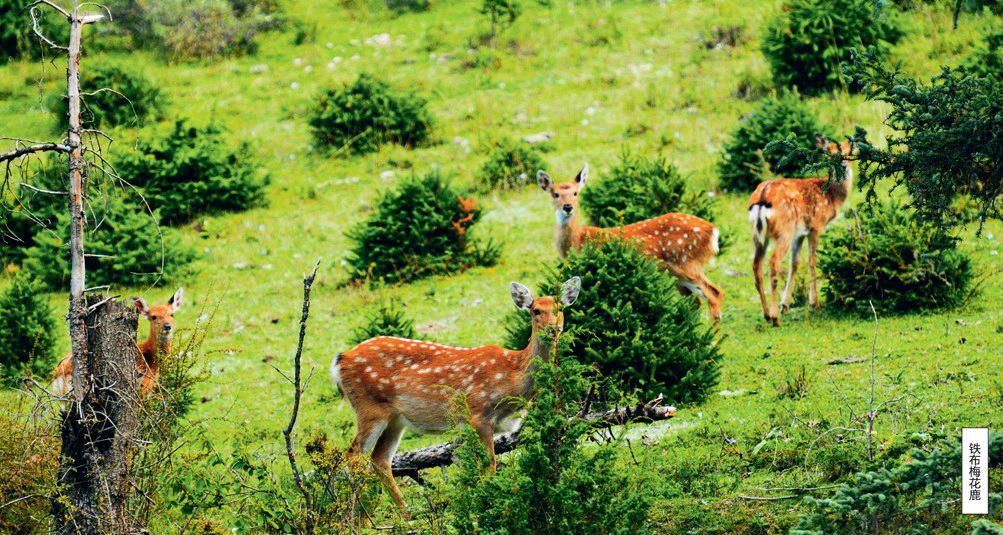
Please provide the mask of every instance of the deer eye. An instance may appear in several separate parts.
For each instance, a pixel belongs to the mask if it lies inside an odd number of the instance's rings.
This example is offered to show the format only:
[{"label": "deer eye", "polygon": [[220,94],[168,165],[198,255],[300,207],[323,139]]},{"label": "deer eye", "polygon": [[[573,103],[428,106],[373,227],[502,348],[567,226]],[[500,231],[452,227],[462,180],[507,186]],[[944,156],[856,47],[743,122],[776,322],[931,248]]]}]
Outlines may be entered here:
[{"label": "deer eye", "polygon": [[539,315],[541,314],[541,310],[537,309],[533,309],[532,312],[533,315]]},{"label": "deer eye", "polygon": [[558,197],[558,194],[557,193],[553,193],[553,197],[556,198]]},{"label": "deer eye", "polygon": [[578,196],[578,192],[576,192],[578,191],[574,192],[574,196]]}]

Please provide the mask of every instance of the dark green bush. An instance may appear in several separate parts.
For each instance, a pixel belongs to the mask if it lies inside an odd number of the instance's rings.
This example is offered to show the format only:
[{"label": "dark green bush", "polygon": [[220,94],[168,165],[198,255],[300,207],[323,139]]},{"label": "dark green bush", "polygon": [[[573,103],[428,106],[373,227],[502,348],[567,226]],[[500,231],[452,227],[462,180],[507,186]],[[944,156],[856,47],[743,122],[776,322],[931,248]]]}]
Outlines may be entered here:
[{"label": "dark green bush", "polygon": [[653,159],[636,156],[624,151],[619,162],[599,181],[587,184],[581,195],[582,206],[592,223],[601,227],[612,227],[625,225],[673,212],[684,212],[706,219],[712,218],[713,201],[702,192],[686,192],[686,180],[673,165],[661,157]]},{"label": "dark green bush", "polygon": [[408,147],[422,144],[430,137],[433,121],[424,99],[411,93],[398,91],[385,82],[364,73],[353,83],[337,89],[331,88],[324,90],[319,97],[317,106],[308,121],[317,145],[322,148],[359,154],[376,151],[384,143],[394,143]]},{"label": "dark green bush", "polygon": [[141,46],[156,45],[169,59],[177,61],[237,56],[256,53],[257,49],[257,33],[272,23],[271,14],[252,9],[250,12],[238,13],[237,9],[245,9],[249,3],[231,3],[224,0],[162,0],[157,2],[137,3],[136,18],[130,19],[128,27],[134,42]]},{"label": "dark green bush", "polygon": [[887,44],[896,42],[902,35],[882,3],[871,0],[790,0],[769,26],[763,40],[762,49],[770,64],[776,82],[781,86],[797,88],[804,93],[811,94],[844,86],[845,82],[840,65],[850,59],[850,50],[854,47],[871,47],[883,53]]},{"label": "dark green bush", "polygon": [[[81,121],[84,126],[90,128],[112,127],[122,125],[143,125],[147,120],[158,118],[163,106],[163,102],[159,87],[140,71],[114,65],[94,64],[81,72],[81,90],[84,95],[81,99]],[[65,129],[66,113],[66,101],[63,95],[59,95],[58,115],[62,129]]]},{"label": "dark green bush", "polygon": [[390,10],[397,13],[410,12],[424,12],[430,10],[432,6],[431,0],[384,0],[386,7]]},{"label": "dark green bush", "polygon": [[353,280],[385,281],[390,283],[405,282],[431,275],[453,273],[477,265],[494,265],[500,254],[499,247],[490,242],[481,245],[470,237],[469,230],[481,218],[481,210],[475,207],[473,199],[463,199],[437,170],[419,178],[415,176],[406,179],[393,190],[386,192],[377,202],[375,210],[367,219],[351,229],[348,235],[353,244],[347,261],[349,274]]},{"label": "dark green bush", "polygon": [[[135,198],[113,191],[105,195],[92,197],[88,210],[90,227],[86,229],[86,254],[91,255],[85,260],[88,286],[108,285],[139,286],[157,281],[168,282],[176,280],[186,271],[185,267],[194,257],[193,249],[181,243],[174,230],[157,227],[158,213],[149,214]],[[43,232],[35,235],[35,243],[28,251],[23,267],[51,290],[62,290],[68,287],[70,272],[68,245],[69,230],[68,215],[60,213],[57,220],[55,233]]]},{"label": "dark green bush", "polygon": [[391,299],[382,303],[374,310],[367,314],[363,322],[352,334],[351,343],[357,344],[378,336],[390,336],[411,339],[417,338],[417,334],[414,328],[415,321],[407,315],[403,305],[399,301]]},{"label": "dark green bush", "polygon": [[[32,2],[25,0],[0,0],[0,63],[5,63],[9,60],[21,58],[38,58],[44,56],[51,57],[60,53],[44,45],[32,30],[32,21],[28,7]],[[54,10],[42,4],[37,10],[41,32],[56,43],[65,45],[68,40],[69,24]]]},{"label": "dark green bush", "polygon": [[819,268],[829,282],[822,289],[827,303],[837,309],[870,314],[869,300],[879,311],[900,313],[924,309],[958,306],[968,297],[973,284],[974,270],[971,260],[964,252],[956,248],[956,242],[934,224],[917,219],[908,209],[893,201],[865,205],[847,214],[850,223],[833,229],[825,235],[825,243],[819,250]]},{"label": "dark green bush", "polygon": [[48,372],[54,364],[55,350],[55,335],[56,325],[53,312],[41,284],[23,272],[13,278],[10,285],[0,296],[0,340],[4,340],[0,347],[0,371],[6,379],[13,379],[24,374],[41,375]]},{"label": "dark green bush", "polygon": [[491,35],[495,36],[499,25],[510,25],[522,14],[522,9],[521,0],[482,0],[480,12],[488,17],[491,24]]},{"label": "dark green bush", "polygon": [[[832,496],[825,498],[806,498],[810,511],[803,514],[791,533],[798,535],[818,535],[830,533],[960,533],[968,530],[973,518],[958,514],[958,490],[961,486],[962,454],[960,444],[956,441],[943,440],[934,447],[912,449],[893,465],[859,473],[837,488]],[[989,468],[999,470],[1003,463],[1003,435],[995,434],[990,437]],[[1003,502],[1002,494],[988,490],[991,514],[997,512]]]},{"label": "dark green bush", "polygon": [[[602,243],[585,245],[580,251],[570,253],[564,263],[547,271],[545,280],[539,287],[539,295],[550,295],[560,282],[573,275],[582,277],[581,293],[574,306],[565,310],[565,322],[580,331],[570,349],[575,358],[586,365],[593,366],[608,383],[610,396],[620,393],[648,400],[662,393],[673,404],[702,401],[718,382],[720,353],[712,329],[703,325],[690,297],[684,298],[675,291],[673,279],[659,270],[657,264],[632,245],[619,239]],[[530,326],[517,311],[506,317],[507,348],[524,348],[529,340]]]},{"label": "dark green bush", "polygon": [[964,62],[964,70],[979,76],[993,79],[1003,84],[1003,27],[984,36],[983,42],[973,50],[966,58]]},{"label": "dark green bush", "polygon": [[514,141],[506,139],[496,143],[487,160],[481,168],[479,174],[480,181],[487,188],[507,188],[511,189],[523,187],[538,170],[546,170],[547,165],[542,156],[541,150],[535,146],[522,141]]},{"label": "dark green bush", "polygon": [[264,203],[264,190],[269,178],[259,174],[250,147],[245,143],[234,149],[226,143],[223,129],[215,124],[203,127],[191,126],[184,120],[178,120],[167,135],[161,137],[156,130],[145,131],[132,149],[124,153],[117,160],[117,169],[122,177],[141,190],[150,206],[159,212],[163,223],[171,224],[183,223],[201,214],[244,210]]},{"label": "dark green bush", "polygon": [[[0,205],[0,260],[4,265],[22,262],[28,250],[35,242],[35,236],[40,232],[53,232],[57,221],[57,215],[67,211],[66,196],[45,193],[29,188],[18,188],[17,197],[12,196]],[[42,159],[34,172],[24,182],[38,189],[49,191],[68,191],[68,162],[65,156],[51,156]]]},{"label": "dark green bush", "polygon": [[788,177],[800,177],[804,162],[794,160],[781,164],[779,157],[762,154],[763,148],[772,141],[793,136],[798,144],[806,148],[815,147],[817,134],[829,135],[829,128],[822,125],[817,115],[796,93],[784,92],[778,95],[766,98],[760,102],[755,110],[740,119],[723,148],[722,158],[718,163],[721,188],[737,192],[752,191],[766,172],[762,167],[765,162],[773,174]]},{"label": "dark green bush", "polygon": [[485,474],[483,468],[488,456],[473,430],[468,427],[464,429],[464,444],[460,449],[460,471],[452,482],[448,501],[449,521],[457,533],[496,533],[519,534],[548,533],[588,533],[621,534],[637,533],[644,524],[651,501],[651,491],[645,484],[627,475],[617,464],[617,448],[614,444],[584,445],[584,441],[590,434],[590,425],[577,415],[588,385],[583,373],[588,369],[563,355],[548,362],[541,362],[533,377],[538,394],[528,406],[520,439],[520,448],[510,466],[505,467],[496,475]]}]

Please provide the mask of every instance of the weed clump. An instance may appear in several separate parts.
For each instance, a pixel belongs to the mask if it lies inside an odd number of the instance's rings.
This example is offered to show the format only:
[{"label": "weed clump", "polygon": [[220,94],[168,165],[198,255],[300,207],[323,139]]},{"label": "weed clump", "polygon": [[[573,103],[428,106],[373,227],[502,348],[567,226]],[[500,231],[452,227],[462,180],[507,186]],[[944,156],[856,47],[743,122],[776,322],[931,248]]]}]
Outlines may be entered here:
[{"label": "weed clump", "polygon": [[358,154],[376,152],[382,144],[393,143],[408,147],[417,146],[427,141],[431,134],[433,120],[425,99],[414,94],[397,90],[384,81],[364,73],[353,83],[337,89],[331,88],[324,90],[318,98],[317,106],[308,121],[313,133],[316,145],[321,148]]},{"label": "weed clump", "polygon": [[819,250],[819,268],[828,281],[822,290],[828,304],[839,310],[870,314],[870,301],[881,312],[901,313],[924,309],[953,307],[962,304],[970,294],[974,277],[974,269],[970,257],[956,247],[956,241],[932,223],[916,218],[910,210],[893,201],[865,205],[846,214],[851,223],[826,233],[826,244]]},{"label": "weed clump", "polygon": [[363,322],[352,334],[351,343],[356,344],[380,336],[388,336],[411,339],[415,339],[417,335],[414,327],[415,321],[407,315],[403,305],[398,300],[390,300],[382,303],[374,310],[367,314]]},{"label": "weed clump", "polygon": [[243,143],[234,149],[226,143],[223,129],[215,124],[202,127],[188,125],[187,120],[177,120],[169,133],[160,137],[154,131],[147,132],[136,142],[135,149],[120,155],[117,165],[118,170],[125,179],[140,189],[151,207],[159,211],[162,222],[169,224],[184,223],[201,214],[244,210],[261,204],[265,201],[264,190],[269,178],[259,174],[249,146]]},{"label": "weed clump", "polygon": [[822,125],[816,113],[795,92],[783,92],[778,95],[766,98],[758,104],[757,108],[739,121],[725,145],[718,166],[721,188],[737,192],[752,191],[764,175],[770,172],[787,177],[801,177],[802,166],[809,162],[796,159],[789,159],[782,162],[780,156],[763,154],[763,150],[771,141],[788,138],[793,135],[797,146],[808,149],[815,147],[817,134],[828,135],[828,129]]},{"label": "weed clump", "polygon": [[464,199],[437,170],[420,178],[415,176],[405,180],[394,189],[385,193],[377,202],[375,210],[367,219],[351,229],[347,235],[354,244],[346,261],[350,277],[356,281],[399,283],[434,275],[453,273],[475,266],[493,265],[500,255],[500,248],[490,241],[483,244],[471,238],[470,231],[483,214],[473,198]]},{"label": "weed clump", "polygon": [[[628,476],[618,468],[616,444],[603,443],[585,448],[582,443],[590,434],[590,425],[578,415],[589,384],[584,375],[587,368],[570,357],[564,342],[546,362],[540,362],[532,377],[538,393],[528,406],[520,439],[519,455],[496,475],[484,474],[487,455],[473,428],[464,427],[463,444],[459,450],[459,473],[451,485],[447,519],[458,533],[537,533],[548,530],[561,533],[631,533],[644,524],[652,499],[650,490],[642,481]],[[562,341],[571,335],[564,333]]]},{"label": "weed clump", "polygon": [[547,165],[543,158],[541,150],[535,146],[523,141],[513,141],[508,138],[495,144],[487,160],[481,168],[479,174],[479,178],[483,186],[488,189],[492,188],[511,189],[522,188],[538,170],[546,170]]},{"label": "weed clump", "polygon": [[[572,275],[582,277],[582,290],[576,305],[565,310],[565,321],[580,331],[568,349],[576,360],[595,369],[604,381],[603,391],[610,396],[621,394],[647,400],[662,394],[672,403],[699,402],[706,398],[718,380],[720,355],[712,330],[702,325],[691,299],[678,294],[670,277],[660,271],[656,263],[645,255],[634,245],[621,239],[584,245],[581,250],[570,252],[564,263],[549,269],[539,288],[541,296],[558,287],[561,281]],[[517,312],[506,317],[507,347],[525,347],[530,337],[530,327]]]},{"label": "weed clump", "polygon": [[621,156],[620,162],[611,169],[604,178],[583,188],[581,202],[591,221],[602,228],[620,226],[648,219],[672,212],[685,212],[708,220],[712,217],[713,200],[700,192],[687,193],[685,179],[674,166],[663,158],[654,159],[635,156],[625,151]]},{"label": "weed clump", "polygon": [[782,87],[794,87],[810,95],[847,85],[841,70],[841,63],[851,60],[851,49],[855,47],[870,48],[884,55],[886,46],[895,42],[903,35],[881,2],[869,0],[791,0],[769,26],[763,41],[762,50],[770,64],[775,79]]},{"label": "weed clump", "polygon": [[12,380],[24,374],[37,375],[43,374],[51,368],[55,355],[55,331],[56,327],[52,310],[40,284],[24,273],[20,273],[13,278],[10,285],[0,296],[0,339],[4,340],[0,347],[0,371],[5,379]]}]

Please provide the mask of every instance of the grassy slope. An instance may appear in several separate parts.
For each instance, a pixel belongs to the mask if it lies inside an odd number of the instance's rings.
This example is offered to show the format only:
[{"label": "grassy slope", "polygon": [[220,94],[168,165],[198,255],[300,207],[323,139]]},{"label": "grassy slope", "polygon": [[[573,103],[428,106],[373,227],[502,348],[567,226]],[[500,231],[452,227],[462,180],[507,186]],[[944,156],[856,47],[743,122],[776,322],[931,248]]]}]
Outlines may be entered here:
[{"label": "grassy slope", "polygon": [[[344,230],[364,216],[374,196],[395,181],[380,174],[393,169],[397,177],[438,166],[469,184],[485,156],[480,147],[493,137],[553,131],[556,150],[547,156],[555,177],[570,177],[586,159],[602,177],[625,145],[644,155],[665,154],[691,176],[694,187],[713,187],[719,148],[738,117],[753,105],[732,95],[741,78],[768,83],[768,70],[758,48],[758,32],[774,11],[756,2],[665,2],[628,2],[611,7],[577,6],[562,2],[550,10],[533,6],[503,39],[515,38],[498,71],[464,70],[469,38],[485,29],[472,2],[440,2],[431,13],[390,18],[381,14],[350,16],[312,2],[296,2],[288,9],[293,18],[317,23],[317,42],[293,47],[289,33],[264,35],[258,56],[205,64],[167,65],[148,52],[87,54],[83,64],[115,60],[144,68],[169,94],[168,115],[223,122],[236,138],[250,141],[273,178],[269,207],[209,220],[205,241],[188,229],[184,234],[203,251],[198,275],[185,283],[189,309],[178,314],[180,325],[191,324],[202,306],[219,301],[212,348],[230,350],[211,354],[212,377],[199,389],[204,401],[196,407],[219,444],[237,441],[278,453],[291,390],[269,364],[288,365],[299,315],[300,277],[318,256],[326,259],[317,285],[306,353],[307,365],[318,368],[301,415],[303,437],[320,430],[350,438],[351,415],[326,377],[326,366],[378,295],[367,290],[337,287],[344,276],[338,265],[348,250]],[[782,329],[767,328],[761,320],[750,273],[743,196],[722,195],[719,225],[741,237],[709,272],[725,292],[722,389],[739,395],[715,397],[700,407],[684,409],[673,423],[644,431],[661,442],[638,452],[645,471],[679,476],[679,465],[700,461],[724,466],[682,492],[664,482],[663,501],[653,511],[654,524],[665,529],[715,510],[738,522],[733,528],[784,522],[790,502],[761,505],[735,499],[764,485],[810,484],[832,470],[821,461],[801,462],[810,429],[843,424],[866,409],[867,364],[827,365],[833,358],[869,354],[874,326],[868,321],[795,311]],[[897,432],[928,426],[954,435],[960,425],[1002,425],[999,346],[1003,292],[994,279],[971,305],[961,311],[881,319],[876,370],[878,399],[909,394],[900,410],[882,416],[876,429],[879,449]],[[535,187],[481,199],[488,210],[478,232],[505,241],[504,257],[497,266],[392,289],[431,337],[458,345],[499,342],[501,320],[511,305],[506,287],[509,280],[535,281],[539,267],[555,258],[549,202]],[[312,152],[305,117],[319,88],[348,81],[365,69],[427,94],[437,119],[438,145],[414,151],[393,148],[365,157],[333,160]],[[929,74],[941,63],[954,63],[987,21],[967,17],[958,32],[950,32],[947,12],[922,12],[909,16],[910,33],[895,51],[910,72]],[[38,64],[18,63],[0,68],[0,119],[4,135],[46,138],[53,118],[39,105]],[[878,135],[885,109],[858,96],[830,95],[814,100],[823,119],[848,132],[858,123]],[[744,24],[750,41],[735,50],[706,51],[697,40],[701,31],[725,24]],[[997,239],[968,235],[965,244],[984,271],[1000,270]],[[779,399],[778,387],[803,366],[809,379],[806,398]],[[58,86],[61,67],[47,66],[43,82],[46,91]],[[393,46],[367,46],[365,38],[389,31]],[[725,434],[748,459],[735,461],[722,446]],[[170,289],[122,289],[161,300]],[[783,429],[752,456],[751,451],[774,425]],[[436,438],[408,437],[402,449],[430,443]],[[731,520],[705,518],[709,525],[729,529]],[[452,140],[458,136],[470,140],[471,153]],[[627,130],[644,126],[645,133],[629,138]],[[264,73],[251,72],[257,63],[269,66]]]}]

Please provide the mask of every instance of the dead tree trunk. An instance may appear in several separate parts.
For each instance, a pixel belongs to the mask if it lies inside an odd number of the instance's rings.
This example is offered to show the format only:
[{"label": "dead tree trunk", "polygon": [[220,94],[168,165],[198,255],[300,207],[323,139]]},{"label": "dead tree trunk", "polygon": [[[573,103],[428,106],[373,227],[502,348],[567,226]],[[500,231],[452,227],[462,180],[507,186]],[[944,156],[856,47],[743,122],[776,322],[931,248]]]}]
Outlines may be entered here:
[{"label": "dead tree trunk", "polygon": [[126,508],[131,493],[130,480],[132,446],[139,419],[139,404],[136,338],[138,316],[134,308],[116,300],[104,300],[99,296],[90,296],[84,306],[94,308],[85,318],[86,346],[84,369],[90,370],[89,388],[81,401],[73,403],[65,413],[62,428],[62,451],[58,482],[62,491],[54,501],[54,510],[57,532],[63,534],[90,533],[126,533],[136,531]]}]

